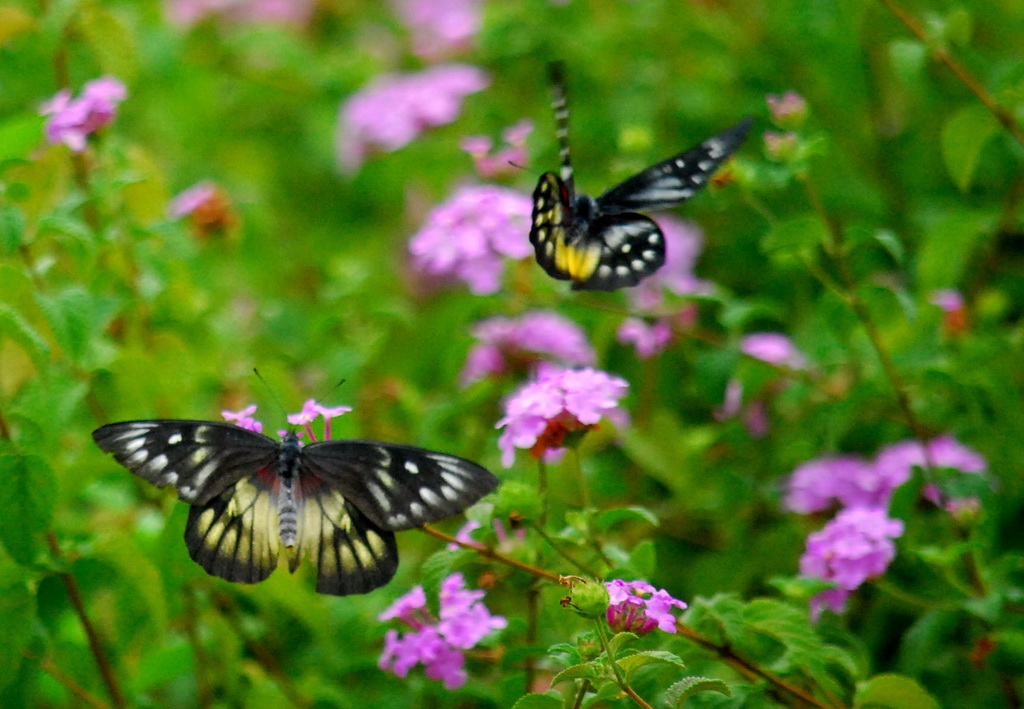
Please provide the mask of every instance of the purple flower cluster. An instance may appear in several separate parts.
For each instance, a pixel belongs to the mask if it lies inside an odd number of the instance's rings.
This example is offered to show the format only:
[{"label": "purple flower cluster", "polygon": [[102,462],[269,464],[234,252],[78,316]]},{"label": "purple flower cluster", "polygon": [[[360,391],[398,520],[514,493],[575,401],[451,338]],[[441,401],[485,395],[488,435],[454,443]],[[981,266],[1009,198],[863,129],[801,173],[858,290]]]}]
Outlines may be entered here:
[{"label": "purple flower cluster", "polygon": [[799,94],[793,91],[788,91],[782,95],[767,95],[766,100],[773,122],[780,127],[791,128],[801,125],[807,116],[808,108],[806,100]]},{"label": "purple flower cluster", "polygon": [[336,139],[336,146],[339,163],[345,172],[355,172],[362,164],[367,153],[372,150],[392,152],[408,144],[426,128],[452,123],[460,113],[463,99],[468,95],[480,91],[488,85],[490,79],[483,70],[468,64],[440,64],[416,73],[381,75],[369,85],[347,99],[341,106]]},{"label": "purple flower cluster", "polygon": [[657,272],[629,291],[629,296],[635,310],[651,310],[661,305],[664,301],[666,291],[677,295],[706,294],[711,292],[713,286],[710,282],[698,278],[694,273],[694,268],[703,248],[704,238],[702,231],[695,223],[683,220],[667,215],[656,215],[654,218],[664,234],[666,245],[666,262]]},{"label": "purple flower cluster", "polygon": [[[319,404],[314,399],[310,399],[305,402],[301,411],[297,413],[287,415],[287,420],[290,424],[303,427],[308,441],[313,442],[318,440],[310,424],[318,417],[322,417],[324,421],[324,430],[323,437],[319,440],[331,440],[331,419],[352,411],[351,407],[344,406],[334,407],[325,407]],[[240,427],[257,432],[263,432],[263,425],[261,421],[252,418],[258,407],[254,404],[235,412],[227,410],[221,412],[222,417]],[[278,431],[279,435],[284,435],[284,431]],[[298,434],[303,437],[303,431]]]},{"label": "purple flower cluster", "polygon": [[395,0],[395,8],[399,17],[412,33],[413,50],[416,55],[429,60],[434,60],[470,49],[482,23],[481,0]]},{"label": "purple flower cluster", "polygon": [[121,81],[109,76],[103,76],[85,84],[78,98],[72,98],[71,92],[65,89],[60,91],[40,108],[41,115],[49,116],[45,126],[45,133],[48,142],[52,144],[64,143],[74,152],[81,152],[85,149],[87,137],[114,120],[118,104],[127,97],[127,89]]},{"label": "purple flower cluster", "polygon": [[627,582],[617,578],[605,584],[609,594],[609,605],[606,612],[607,621],[615,632],[628,631],[637,634],[644,634],[656,628],[668,633],[675,633],[677,620],[672,613],[672,608],[683,609],[687,607],[686,603],[671,596],[663,589],[656,589],[650,584],[644,581],[635,581]]},{"label": "purple flower cluster", "polygon": [[473,326],[472,334],[478,341],[469,352],[460,377],[461,384],[465,386],[490,376],[496,376],[515,368],[530,367],[542,357],[551,358],[567,365],[578,366],[591,366],[595,360],[595,354],[583,330],[570,320],[550,311],[530,311],[516,318],[497,316],[480,321]]},{"label": "purple flower cluster", "polygon": [[491,178],[511,174],[529,164],[525,141],[534,128],[532,121],[526,119],[505,129],[502,135],[506,145],[491,154],[493,142],[488,136],[469,136],[463,139],[460,144],[461,148],[473,158],[475,167],[480,177]]},{"label": "purple flower cluster", "polygon": [[[903,441],[883,448],[872,462],[855,456],[828,456],[804,463],[795,470],[788,481],[785,506],[792,511],[807,513],[825,510],[837,501],[843,508],[821,531],[813,533],[808,537],[806,550],[800,561],[801,574],[835,582],[836,588],[819,593],[811,599],[812,617],[817,618],[825,607],[841,613],[849,594],[868,578],[882,574],[896,554],[892,540],[903,534],[903,522],[888,518],[887,511],[893,491],[911,478],[914,466],[923,467],[929,463],[938,468],[954,468],[966,473],[983,473],[987,466],[982,456],[947,434],[929,441],[923,446],[916,440]],[[972,499],[955,499],[946,502],[947,511],[956,512],[976,506],[977,501]],[[938,505],[941,500],[938,490],[928,485],[923,494]]]},{"label": "purple flower cluster", "polygon": [[[746,335],[741,339],[740,351],[749,356],[771,364],[797,370],[806,368],[807,364],[806,358],[789,338],[779,333],[763,332]],[[762,437],[768,434],[769,428],[767,407],[765,399],[757,399],[744,405],[743,396],[743,384],[737,379],[732,379],[727,384],[723,404],[715,412],[716,419],[723,420],[742,415],[747,429],[753,437]],[[767,388],[765,394],[776,394],[786,382],[780,382]]]},{"label": "purple flower cluster", "polygon": [[175,23],[185,26],[191,26],[208,17],[218,17],[233,23],[242,24],[263,22],[276,23],[305,24],[311,17],[314,7],[314,0],[171,0],[165,3],[165,9],[168,16]]},{"label": "purple flower cluster", "polygon": [[446,689],[457,689],[467,682],[464,651],[473,647],[494,630],[505,628],[508,623],[504,617],[490,614],[482,600],[486,592],[479,590],[467,590],[461,572],[449,576],[442,583],[439,596],[439,618],[434,618],[427,607],[426,595],[419,585],[397,600],[378,617],[381,622],[396,618],[412,629],[402,634],[395,630],[389,630],[385,637],[385,647],[378,664],[381,669],[393,671],[397,676],[404,678],[413,667],[422,662],[427,678],[443,682]]},{"label": "purple flower cluster", "polygon": [[[788,482],[785,504],[788,509],[805,514],[826,510],[836,501],[843,507],[872,507],[887,508],[893,491],[912,477],[913,467],[925,467],[929,461],[937,468],[952,468],[965,473],[984,473],[988,467],[984,458],[974,450],[960,443],[950,434],[927,441],[925,450],[917,440],[904,440],[881,449],[873,461],[851,456],[824,457],[804,463],[795,469]],[[924,493],[927,498],[938,504],[940,494],[931,486],[927,486]]]},{"label": "purple flower cluster", "polygon": [[620,344],[633,344],[637,355],[640,359],[648,359],[664,351],[672,341],[673,333],[670,321],[666,318],[659,318],[649,322],[643,318],[631,317],[623,321],[617,330],[616,337]]},{"label": "purple flower cluster", "polygon": [[838,614],[844,610],[847,597],[867,579],[883,574],[897,552],[892,540],[902,535],[904,528],[903,521],[889,518],[885,510],[880,508],[854,507],[842,511],[821,530],[808,536],[806,553],[800,559],[801,574],[834,582],[837,587],[817,594],[811,601],[812,618],[816,619],[826,606]]},{"label": "purple flower cluster", "polygon": [[412,237],[409,246],[415,268],[441,278],[453,278],[465,282],[474,294],[490,294],[499,291],[506,258],[522,259],[532,255],[532,247],[524,235],[528,233],[532,206],[530,198],[515,191],[495,186],[466,186],[461,188],[446,202],[432,209],[423,227]]},{"label": "purple flower cluster", "polygon": [[622,426],[629,418],[617,404],[629,388],[625,380],[591,368],[567,369],[542,362],[538,367],[535,377],[511,395],[505,403],[505,416],[496,424],[496,428],[504,428],[499,440],[503,465],[508,468],[513,464],[517,448],[529,450],[533,458],[551,460],[563,453],[566,434],[588,430],[606,416]]}]

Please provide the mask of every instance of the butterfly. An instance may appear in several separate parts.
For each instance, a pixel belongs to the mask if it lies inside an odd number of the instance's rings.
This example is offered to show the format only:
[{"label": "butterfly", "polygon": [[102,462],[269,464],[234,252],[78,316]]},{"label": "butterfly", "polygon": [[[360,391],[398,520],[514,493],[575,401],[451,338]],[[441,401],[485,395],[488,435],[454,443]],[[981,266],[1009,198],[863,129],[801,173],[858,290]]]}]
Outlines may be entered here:
[{"label": "butterfly", "polygon": [[654,221],[636,212],[669,208],[685,202],[706,184],[711,175],[743,143],[753,120],[748,116],[732,127],[685,151],[645,169],[595,198],[576,193],[568,143],[568,109],[562,64],[551,64],[551,78],[554,94],[554,107],[561,162],[560,173],[543,173],[534,192],[530,238],[538,262],[550,276],[560,280],[572,280],[572,290],[595,290],[610,291],[635,285],[658,270],[665,263],[665,241],[663,233]]},{"label": "butterfly", "polygon": [[311,559],[317,570],[317,592],[338,595],[366,593],[387,583],[397,570],[398,556],[394,532],[414,528],[458,513],[496,488],[499,480],[484,467],[455,456],[404,445],[364,440],[329,440],[303,444],[295,432],[288,432],[281,441],[229,423],[183,420],[142,420],[108,424],[93,431],[97,445],[134,473],[159,487],[174,485],[180,499],[191,505],[184,535],[191,558],[212,575],[234,582],[255,583],[265,580],[278,566],[280,547],[285,547],[290,572],[294,572],[303,556]]}]

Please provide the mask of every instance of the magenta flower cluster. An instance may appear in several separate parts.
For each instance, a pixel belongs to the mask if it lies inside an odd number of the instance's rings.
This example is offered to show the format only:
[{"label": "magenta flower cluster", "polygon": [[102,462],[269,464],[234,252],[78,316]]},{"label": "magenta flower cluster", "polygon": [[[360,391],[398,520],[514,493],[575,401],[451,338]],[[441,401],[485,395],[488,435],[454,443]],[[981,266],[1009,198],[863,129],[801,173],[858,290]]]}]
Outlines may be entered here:
[{"label": "magenta flower cluster", "polygon": [[566,434],[592,427],[606,417],[621,425],[629,419],[618,403],[628,390],[628,383],[622,379],[592,368],[568,369],[545,363],[538,365],[536,376],[512,394],[505,403],[505,415],[495,426],[504,429],[499,439],[504,467],[513,465],[516,449],[527,449],[537,459],[552,460],[564,451],[563,443]]},{"label": "magenta flower cluster", "polygon": [[218,194],[218,188],[210,181],[201,181],[181,192],[173,198],[168,206],[168,213],[173,218],[180,218],[191,214]]},{"label": "magenta flower cluster", "polygon": [[391,629],[385,635],[385,647],[377,665],[382,669],[392,671],[403,679],[414,666],[423,664],[427,678],[443,682],[446,689],[457,689],[467,682],[464,651],[472,648],[493,631],[507,626],[505,617],[491,614],[483,602],[484,590],[467,590],[461,572],[449,576],[442,583],[439,595],[439,618],[435,618],[428,609],[426,596],[422,586],[417,586],[396,601],[378,617],[381,622],[396,619],[404,623],[411,629],[403,633]]},{"label": "magenta flower cluster", "polygon": [[60,91],[40,108],[41,115],[50,116],[45,125],[45,134],[48,142],[52,144],[64,143],[74,152],[84,152],[87,142],[87,137],[114,120],[118,106],[127,96],[127,90],[123,83],[110,76],[103,76],[85,84],[78,98],[72,98],[71,92],[65,89]]},{"label": "magenta flower cluster", "polygon": [[464,387],[485,378],[502,374],[519,365],[532,365],[540,358],[549,358],[571,366],[589,366],[594,364],[595,354],[583,330],[571,320],[550,311],[530,311],[516,318],[497,316],[480,321],[473,326],[472,333],[478,342],[470,349],[459,379]]},{"label": "magenta flower cluster", "polygon": [[482,0],[394,0],[395,8],[398,16],[411,32],[413,51],[416,55],[429,60],[434,60],[472,48],[473,41],[482,24]]},{"label": "magenta flower cluster", "polygon": [[[289,424],[303,427],[303,431],[298,434],[306,437],[307,441],[314,442],[318,439],[311,425],[318,417],[323,417],[323,436],[318,440],[330,440],[332,436],[331,425],[331,419],[335,418],[353,410],[349,406],[330,407],[322,406],[313,399],[305,401],[301,412],[286,415]],[[258,407],[254,404],[237,411],[222,410],[221,414],[224,419],[246,429],[260,433],[264,430],[262,422],[252,418]],[[285,431],[278,431],[279,435],[283,436]]]},{"label": "magenta flower cluster", "polygon": [[642,635],[656,628],[668,633],[675,633],[677,620],[671,609],[686,609],[686,603],[669,595],[664,589],[655,589],[653,585],[641,580],[627,582],[617,578],[605,584],[609,594],[609,604],[606,614],[607,622],[615,632],[627,631]]},{"label": "magenta flower cluster", "polygon": [[505,129],[502,136],[506,144],[492,153],[493,141],[488,136],[466,136],[460,143],[461,148],[472,157],[478,174],[483,177],[488,178],[512,174],[528,165],[528,154],[526,148],[526,139],[534,128],[532,121],[527,119]]},{"label": "magenta flower cluster", "polygon": [[341,106],[336,138],[336,147],[340,167],[347,172],[355,172],[362,164],[368,152],[375,151],[392,152],[406,145],[428,128],[452,123],[459,115],[465,97],[485,88],[490,83],[486,72],[472,65],[451,63],[435,65],[417,73],[388,74],[377,77],[367,86],[347,99]]},{"label": "magenta flower cluster", "polygon": [[868,579],[883,574],[897,553],[893,540],[901,536],[904,530],[903,521],[888,518],[886,511],[881,508],[854,507],[843,510],[821,530],[808,535],[806,553],[800,559],[800,574],[833,582],[837,586],[817,594],[811,600],[812,618],[817,619],[825,606],[837,613],[844,611],[848,595]]},{"label": "magenta flower cluster", "polygon": [[524,235],[528,233],[532,206],[530,198],[512,190],[495,186],[470,185],[459,188],[449,200],[431,210],[423,227],[412,237],[409,246],[415,268],[442,279],[454,279],[464,282],[475,295],[493,294],[499,290],[506,259],[522,259],[532,255],[532,247]]}]

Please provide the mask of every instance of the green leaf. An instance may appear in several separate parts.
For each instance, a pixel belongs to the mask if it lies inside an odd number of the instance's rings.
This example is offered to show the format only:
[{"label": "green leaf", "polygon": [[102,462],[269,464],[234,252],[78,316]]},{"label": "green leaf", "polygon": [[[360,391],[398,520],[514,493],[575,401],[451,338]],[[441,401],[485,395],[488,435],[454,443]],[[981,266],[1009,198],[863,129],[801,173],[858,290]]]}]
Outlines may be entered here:
[{"label": "green leaf", "polygon": [[671,685],[665,695],[669,703],[677,707],[682,707],[688,699],[700,692],[707,691],[716,691],[728,697],[732,696],[731,691],[727,683],[721,680],[697,676],[685,678]]},{"label": "green leaf", "polygon": [[656,664],[666,664],[673,665],[681,669],[685,669],[685,663],[675,654],[667,651],[655,650],[642,651],[617,660],[617,664],[625,671],[628,676],[641,667]]},{"label": "green leaf", "polygon": [[917,263],[917,276],[918,290],[925,292],[960,282],[971,261],[970,256],[982,237],[992,233],[998,218],[993,214],[956,210],[952,210],[942,218],[929,225],[918,248]]},{"label": "green leaf", "polygon": [[54,295],[42,295],[38,297],[40,305],[45,313],[60,346],[70,359],[79,364],[83,364],[92,350],[93,342],[101,336],[116,311],[117,300],[93,295],[80,288],[70,287]]},{"label": "green leaf", "polygon": [[95,1],[82,5],[78,19],[79,26],[104,72],[113,75],[123,81],[129,81],[136,75],[138,67],[138,50],[136,41],[128,26],[121,18]]},{"label": "green leaf", "polygon": [[0,689],[4,688],[16,677],[23,658],[23,652],[31,637],[36,615],[35,599],[29,587],[24,570],[5,562],[0,568],[0,616],[3,620],[0,624]]},{"label": "green leaf", "polygon": [[858,709],[884,708],[891,709],[939,709],[940,704],[914,680],[905,676],[893,674],[882,674],[871,678],[859,685],[854,700],[854,706]]},{"label": "green leaf", "polygon": [[628,631],[624,631],[616,634],[610,639],[609,644],[612,655],[617,655],[620,649],[631,642],[638,640],[638,635]]},{"label": "green leaf", "polygon": [[983,106],[972,104],[961,109],[948,118],[943,127],[941,137],[942,155],[950,177],[961,192],[966,192],[970,186],[982,149],[999,128],[997,119]]},{"label": "green leaf", "polygon": [[[12,254],[16,252],[22,241],[26,226],[24,215],[21,210],[9,205],[0,205],[0,253]],[[0,145],[2,145],[2,136],[0,136]]]},{"label": "green leaf", "polygon": [[618,508],[607,510],[599,514],[596,519],[597,527],[600,531],[605,531],[616,524],[626,520],[637,520],[645,522],[653,526],[658,526],[659,521],[656,515],[648,509],[638,506],[624,508]]},{"label": "green leaf", "polygon": [[0,334],[10,338],[21,346],[38,368],[44,368],[50,353],[50,349],[44,338],[17,312],[7,306],[0,304]]},{"label": "green leaf", "polygon": [[35,115],[16,115],[0,123],[0,162],[26,157],[31,150],[40,143],[43,137],[43,131],[44,117]]},{"label": "green leaf", "polygon": [[592,679],[600,676],[604,674],[603,669],[598,665],[594,663],[584,663],[571,666],[561,671],[551,680],[552,686],[565,681],[579,679]]},{"label": "green leaf", "polygon": [[4,510],[0,517],[0,539],[12,557],[20,563],[31,563],[36,555],[36,536],[49,526],[56,497],[55,477],[48,463],[41,457],[34,455],[5,454],[0,456],[0,509]]},{"label": "green leaf", "polygon": [[779,222],[762,241],[762,249],[769,254],[793,254],[816,246],[826,240],[827,234],[825,227],[819,218],[815,216],[806,216]]},{"label": "green leaf", "polygon": [[630,555],[629,562],[630,566],[636,571],[639,577],[648,578],[653,575],[656,567],[656,551],[655,546],[652,540],[644,540],[635,547]]},{"label": "green leaf", "polygon": [[521,697],[513,704],[513,709],[562,709],[563,703],[561,696],[553,691],[545,694],[534,693],[528,694]]}]

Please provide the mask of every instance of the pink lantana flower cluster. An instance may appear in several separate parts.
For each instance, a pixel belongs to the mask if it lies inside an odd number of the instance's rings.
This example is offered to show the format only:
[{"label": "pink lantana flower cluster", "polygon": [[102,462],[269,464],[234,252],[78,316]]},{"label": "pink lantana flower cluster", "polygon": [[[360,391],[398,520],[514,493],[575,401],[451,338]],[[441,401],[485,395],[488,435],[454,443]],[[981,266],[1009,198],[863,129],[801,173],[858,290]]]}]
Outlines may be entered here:
[{"label": "pink lantana flower cluster", "polygon": [[532,247],[524,235],[528,233],[532,206],[530,198],[515,191],[501,187],[472,185],[459,188],[451,198],[431,210],[423,227],[410,239],[409,248],[415,268],[438,278],[459,280],[465,283],[474,294],[483,295],[498,292],[507,259],[524,259],[532,254]]},{"label": "pink lantana flower cluster", "polygon": [[394,0],[395,9],[398,16],[411,32],[414,54],[428,60],[434,60],[471,49],[475,38],[482,25],[482,0]]},{"label": "pink lantana flower cluster", "polygon": [[[805,552],[800,561],[801,574],[836,583],[836,588],[819,593],[811,599],[812,616],[817,618],[825,607],[841,613],[850,593],[871,577],[881,575],[895,556],[895,545],[891,540],[902,536],[903,524],[900,520],[890,519],[887,512],[894,490],[911,478],[914,468],[930,464],[938,468],[952,468],[965,473],[983,474],[987,467],[985,459],[975,451],[961,444],[953,436],[947,435],[930,440],[923,447],[917,440],[906,440],[883,448],[872,462],[856,456],[828,456],[810,461],[797,467],[789,479],[784,504],[790,510],[806,514],[825,510],[837,503],[843,508],[822,530],[809,536]],[[979,502],[973,498],[945,500],[945,508],[953,513],[976,507]],[[924,496],[936,504],[943,503],[939,490],[929,484],[924,490]]]},{"label": "pink lantana flower cluster", "polygon": [[528,154],[526,148],[526,139],[533,130],[534,126],[532,121],[527,119],[505,129],[502,135],[506,145],[491,153],[493,142],[488,136],[466,136],[460,143],[461,148],[472,157],[478,174],[485,179],[512,174],[528,165]]},{"label": "pink lantana flower cluster", "polygon": [[423,664],[427,678],[443,682],[446,689],[452,690],[463,686],[468,678],[465,668],[464,651],[472,648],[493,631],[507,627],[505,617],[491,614],[483,602],[484,590],[466,590],[465,580],[460,572],[449,576],[442,582],[439,597],[439,618],[435,618],[428,609],[426,596],[422,586],[417,586],[396,601],[378,617],[381,622],[397,619],[411,629],[401,633],[393,629],[386,632],[385,647],[377,665],[382,669],[392,671],[403,679],[416,664]]},{"label": "pink lantana flower cluster", "polygon": [[45,125],[45,133],[47,141],[52,144],[65,143],[74,153],[85,151],[88,136],[112,122],[115,118],[117,107],[127,96],[127,90],[123,83],[111,76],[103,76],[85,84],[78,98],[72,98],[71,92],[65,89],[60,91],[40,108],[41,115],[50,116]]},{"label": "pink lantana flower cluster", "polygon": [[606,417],[621,426],[629,420],[626,412],[619,407],[619,401],[628,392],[628,383],[620,378],[592,368],[566,369],[545,362],[538,366],[535,377],[510,396],[505,403],[505,416],[497,422],[496,428],[504,429],[499,439],[503,465],[508,468],[513,464],[516,449],[527,449],[534,458],[552,461],[563,453],[566,437],[572,433],[583,432],[595,426]]},{"label": "pink lantana flower cluster", "polygon": [[681,610],[687,607],[686,603],[673,597],[663,589],[657,589],[651,584],[641,580],[627,582],[619,579],[615,579],[605,584],[609,594],[609,605],[605,616],[611,628],[617,632],[627,631],[640,635],[658,629],[668,633],[677,633],[677,620],[672,611],[673,607]]},{"label": "pink lantana flower cluster", "polygon": [[[743,386],[739,379],[732,379],[727,383],[723,404],[715,412],[715,416],[719,421],[741,416],[750,436],[761,437],[767,435],[770,426],[768,416],[767,399],[780,391],[787,383],[786,378],[780,378],[764,390],[762,396],[744,404]],[[769,332],[750,333],[741,339],[740,350],[743,354],[768,363],[793,370],[801,370],[807,368],[807,359],[790,338],[780,333]]]},{"label": "pink lantana flower cluster", "polygon": [[460,382],[465,386],[490,376],[496,376],[511,370],[531,369],[543,356],[571,366],[589,366],[594,364],[595,354],[583,330],[571,320],[551,311],[531,311],[515,318],[496,316],[480,321],[473,326],[472,333],[478,342],[471,348],[460,376]]},{"label": "pink lantana flower cluster", "polygon": [[489,84],[489,78],[483,70],[472,65],[452,63],[436,65],[416,73],[388,74],[377,77],[367,86],[347,99],[341,106],[336,139],[337,154],[340,166],[345,172],[354,173],[362,164],[368,152],[375,151],[392,152],[408,144],[427,128],[450,124],[458,117],[465,97],[481,90]]},{"label": "pink lantana flower cluster", "polygon": [[[309,399],[305,402],[301,411],[286,416],[289,424],[303,427],[303,431],[299,432],[298,436],[306,438],[307,442],[314,442],[318,440],[328,440],[332,439],[331,420],[353,410],[349,406],[328,407],[322,406],[313,399]],[[220,415],[227,421],[231,422],[240,427],[259,433],[263,433],[263,423],[252,417],[258,407],[254,404],[237,411],[222,410]],[[323,417],[323,437],[318,439],[311,425],[318,417]],[[284,436],[285,432],[279,430],[278,435]]]}]

